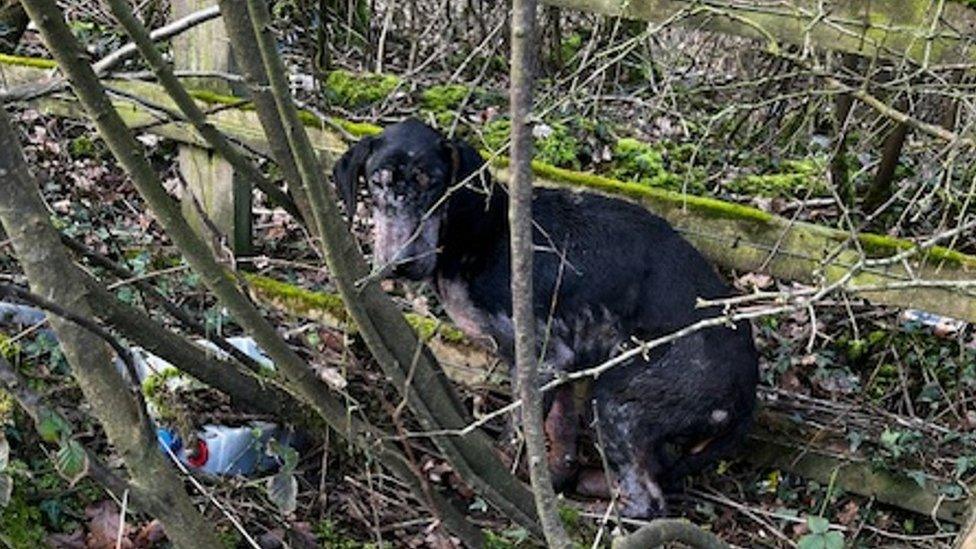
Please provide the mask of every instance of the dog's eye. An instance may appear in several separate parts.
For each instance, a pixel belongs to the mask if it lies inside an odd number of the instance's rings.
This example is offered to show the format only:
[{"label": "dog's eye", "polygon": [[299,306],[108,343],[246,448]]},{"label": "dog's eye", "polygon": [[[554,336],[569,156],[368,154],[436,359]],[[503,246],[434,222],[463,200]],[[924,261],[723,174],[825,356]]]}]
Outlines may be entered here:
[{"label": "dog's eye", "polygon": [[415,179],[421,188],[426,188],[430,185],[430,180],[429,175],[424,172],[420,171],[415,171]]}]

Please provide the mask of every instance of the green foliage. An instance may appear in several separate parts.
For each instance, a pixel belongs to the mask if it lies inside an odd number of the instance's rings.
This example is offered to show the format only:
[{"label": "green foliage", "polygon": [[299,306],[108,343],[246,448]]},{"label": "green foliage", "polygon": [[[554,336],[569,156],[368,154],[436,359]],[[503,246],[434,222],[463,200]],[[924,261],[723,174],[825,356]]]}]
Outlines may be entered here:
[{"label": "green foliage", "polygon": [[563,62],[570,62],[573,58],[580,50],[584,41],[584,37],[579,33],[575,32],[564,38],[560,46],[560,52]]},{"label": "green foliage", "polygon": [[499,532],[485,531],[485,549],[512,549],[520,547],[530,546],[530,536],[528,532],[521,528],[515,528]]},{"label": "green foliage", "polygon": [[59,473],[68,481],[71,487],[88,473],[89,462],[87,454],[81,444],[74,440],[66,440],[61,445],[56,455],[56,459],[55,464]]},{"label": "green foliage", "polygon": [[906,455],[914,454],[920,451],[919,445],[923,437],[918,432],[912,431],[907,431],[886,427],[879,437],[879,441],[884,452],[896,460]]},{"label": "green foliage", "polygon": [[383,100],[391,94],[400,84],[400,80],[397,76],[388,74],[359,74],[344,70],[336,70],[329,73],[324,84],[326,95],[331,102],[352,108],[363,106]]},{"label": "green foliage", "polygon": [[30,504],[24,491],[21,487],[21,483],[17,483],[13,491],[9,504],[0,511],[0,545],[5,545],[15,549],[33,549],[45,546],[44,541],[46,530],[42,522],[41,510],[38,506]]},{"label": "green foliage", "polygon": [[42,440],[49,443],[56,443],[68,437],[71,432],[71,427],[61,416],[45,408],[41,412],[37,425],[38,432]]},{"label": "green foliage", "polygon": [[[556,122],[546,126],[541,132],[537,129],[534,141],[535,153],[535,160],[562,168],[580,169],[579,157],[580,151],[580,145],[577,139],[564,124]],[[482,139],[486,148],[492,151],[499,151],[509,143],[511,132],[511,121],[506,118],[500,118],[491,121],[482,128]]]},{"label": "green foliage", "polygon": [[468,86],[457,84],[447,84],[445,85],[435,85],[423,91],[421,95],[421,104],[426,109],[436,113],[450,110],[458,107],[467,95],[470,89]]},{"label": "green foliage", "polygon": [[278,457],[282,464],[278,472],[266,480],[266,490],[269,498],[284,515],[292,515],[297,508],[298,484],[294,472],[298,462],[298,452],[289,446],[279,444],[277,441],[272,440],[269,444],[268,453]]},{"label": "green foliage", "polygon": [[98,150],[92,138],[87,135],[81,135],[71,140],[68,148],[70,156],[77,159],[84,158],[94,158],[97,154]]},{"label": "green foliage", "polygon": [[809,516],[807,519],[807,525],[810,531],[799,540],[797,544],[797,549],[844,549],[844,536],[839,532],[829,530],[829,520],[816,516]]},{"label": "green foliage", "polygon": [[815,196],[824,195],[827,191],[823,175],[825,169],[821,162],[814,159],[783,160],[772,173],[749,175],[735,179],[726,184],[726,189],[735,193],[753,196],[774,197],[801,197],[809,193]]},{"label": "green foliage", "polygon": [[565,528],[569,531],[575,530],[580,525],[580,512],[575,508],[567,506],[562,506],[558,508],[559,517]]}]

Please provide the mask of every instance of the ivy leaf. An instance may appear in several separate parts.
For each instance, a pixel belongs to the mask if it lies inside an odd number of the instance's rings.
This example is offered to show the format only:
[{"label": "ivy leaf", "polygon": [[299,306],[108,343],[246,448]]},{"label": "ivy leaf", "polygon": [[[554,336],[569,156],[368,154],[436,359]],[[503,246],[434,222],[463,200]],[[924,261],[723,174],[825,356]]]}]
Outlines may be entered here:
[{"label": "ivy leaf", "polygon": [[844,545],[844,540],[843,535],[839,532],[829,530],[830,521],[820,516],[807,516],[807,523],[810,533],[803,536],[797,543],[797,549],[843,549]]},{"label": "ivy leaf", "polygon": [[796,545],[797,549],[826,549],[826,541],[823,535],[819,534],[807,534],[800,539]]},{"label": "ivy leaf", "polygon": [[268,479],[266,487],[268,495],[271,500],[279,509],[283,514],[288,515],[293,514],[297,507],[297,496],[298,488],[297,481],[292,472],[284,469]]},{"label": "ivy leaf", "polygon": [[825,544],[826,549],[844,549],[844,537],[842,533],[837,531],[830,531],[822,535],[824,536]]},{"label": "ivy leaf", "polygon": [[58,471],[69,483],[72,486],[87,474],[89,465],[87,454],[81,444],[73,440],[68,440],[62,444],[56,455],[56,460],[55,464]]},{"label": "ivy leaf", "polygon": [[810,530],[814,534],[823,534],[829,530],[829,521],[823,517],[817,516],[808,516],[807,520],[807,524]]},{"label": "ivy leaf", "polygon": [[38,422],[37,429],[43,441],[50,443],[57,443],[65,436],[69,435],[71,431],[70,425],[62,418],[57,414],[52,411],[46,409],[41,411],[40,417]]},{"label": "ivy leaf", "polygon": [[0,474],[0,511],[9,504],[12,494],[13,484],[13,480],[8,474]]}]

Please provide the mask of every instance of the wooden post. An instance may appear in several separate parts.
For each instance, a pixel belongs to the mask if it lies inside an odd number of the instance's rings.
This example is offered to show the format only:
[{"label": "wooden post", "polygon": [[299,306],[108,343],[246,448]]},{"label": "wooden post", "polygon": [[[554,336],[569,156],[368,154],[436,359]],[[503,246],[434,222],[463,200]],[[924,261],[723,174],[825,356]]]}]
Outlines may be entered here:
[{"label": "wooden post", "polygon": [[[242,177],[237,177],[229,164],[211,150],[191,145],[181,145],[178,154],[179,167],[189,195],[184,197],[182,204],[184,214],[193,228],[209,242],[214,242],[213,234],[200,216],[201,209],[235,255],[245,255],[251,252],[251,187]],[[172,40],[175,66],[179,70],[234,72],[229,40],[220,20],[214,20],[196,27]],[[196,89],[206,89],[223,95],[238,92],[225,81],[214,78],[195,77],[183,79],[187,86]],[[179,18],[211,5],[209,0],[172,0],[172,17]]]}]

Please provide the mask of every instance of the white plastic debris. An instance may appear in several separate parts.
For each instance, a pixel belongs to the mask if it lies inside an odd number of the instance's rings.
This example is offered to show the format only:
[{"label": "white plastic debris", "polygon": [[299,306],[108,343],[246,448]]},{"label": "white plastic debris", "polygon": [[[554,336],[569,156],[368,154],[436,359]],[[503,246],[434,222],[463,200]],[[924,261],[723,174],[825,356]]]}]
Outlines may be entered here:
[{"label": "white plastic debris", "polygon": [[963,330],[967,324],[965,321],[943,316],[928,312],[912,309],[907,309],[902,312],[899,320],[903,323],[914,323],[929,328],[933,334],[939,337],[949,338],[953,337]]}]

